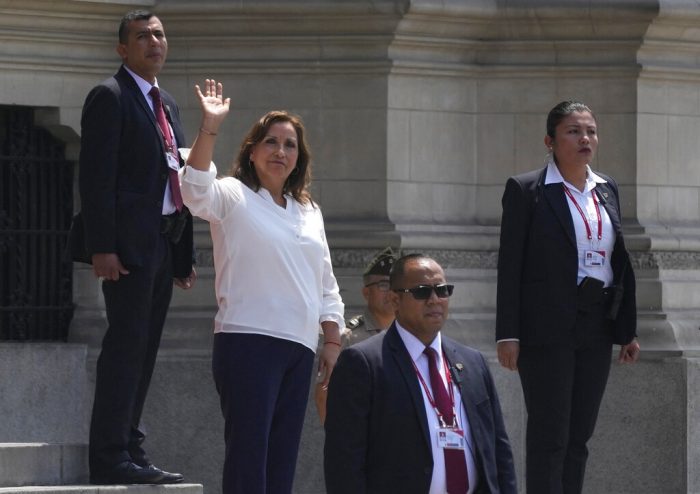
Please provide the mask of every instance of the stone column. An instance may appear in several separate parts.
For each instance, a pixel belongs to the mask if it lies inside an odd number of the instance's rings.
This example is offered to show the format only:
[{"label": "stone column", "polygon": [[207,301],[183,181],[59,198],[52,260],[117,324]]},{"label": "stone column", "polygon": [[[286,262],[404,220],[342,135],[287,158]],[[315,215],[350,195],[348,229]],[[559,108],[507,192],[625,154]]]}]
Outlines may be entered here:
[{"label": "stone column", "polygon": [[[446,333],[483,351],[493,365],[522,484],[525,415],[517,375],[500,369],[494,359],[495,272],[503,186],[508,176],[542,166],[547,111],[562,99],[581,99],[597,114],[601,143],[593,168],[613,175],[621,186],[624,227],[638,279],[639,334],[644,358],[636,367],[614,367],[591,450],[586,493],[700,492],[697,413],[698,351],[700,347],[700,139],[700,7],[692,0],[474,0],[365,0],[213,1],[166,0],[141,3],[162,18],[170,44],[169,60],[159,80],[179,101],[188,138],[193,138],[200,120],[192,85],[210,76],[224,82],[234,107],[221,133],[215,158],[222,172],[227,171],[241,138],[254,119],[273,108],[288,109],[304,117],[314,155],[314,196],[323,209],[338,278],[350,313],[361,307],[359,272],[374,252],[387,245],[435,255],[457,286]],[[80,110],[89,87],[115,72],[120,61],[114,52],[118,19],[135,3],[24,0],[21,7],[11,0],[0,0],[3,49],[0,58],[0,103],[37,106],[44,124],[69,144],[69,154],[77,159]],[[200,281],[192,294],[176,291],[146,412],[154,458],[165,467],[183,471],[191,481],[203,481],[208,492],[217,492],[222,451],[220,415],[208,367],[212,317],[216,307],[208,226],[197,224]],[[73,340],[89,344],[94,358],[105,323],[99,289],[89,271],[76,265]],[[322,434],[310,413],[297,478],[298,493],[323,492],[320,464]]]}]

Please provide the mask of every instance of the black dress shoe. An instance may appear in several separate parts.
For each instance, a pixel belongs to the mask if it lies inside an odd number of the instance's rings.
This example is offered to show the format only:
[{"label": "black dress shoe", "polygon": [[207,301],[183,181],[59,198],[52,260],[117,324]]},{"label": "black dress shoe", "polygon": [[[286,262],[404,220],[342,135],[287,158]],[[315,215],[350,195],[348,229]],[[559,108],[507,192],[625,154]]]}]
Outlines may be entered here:
[{"label": "black dress shoe", "polygon": [[[163,481],[165,472],[158,469],[143,468],[130,461],[124,461],[109,469],[102,470],[91,474],[90,478],[90,482],[97,485],[120,484],[153,484],[168,483]],[[182,480],[182,475],[179,479]]]},{"label": "black dress shoe", "polygon": [[159,484],[170,484],[181,483],[184,478],[182,474],[178,473],[171,473],[160,469],[153,464],[149,464],[143,469],[159,473],[162,477],[160,481],[156,482]]}]

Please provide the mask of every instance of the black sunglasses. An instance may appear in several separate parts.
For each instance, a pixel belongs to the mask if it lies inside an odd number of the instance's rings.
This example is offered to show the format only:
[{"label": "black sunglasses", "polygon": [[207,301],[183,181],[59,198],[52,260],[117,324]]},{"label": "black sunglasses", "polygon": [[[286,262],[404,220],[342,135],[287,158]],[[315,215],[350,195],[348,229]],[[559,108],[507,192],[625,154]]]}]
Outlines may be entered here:
[{"label": "black sunglasses", "polygon": [[438,298],[447,298],[451,296],[454,289],[454,285],[448,284],[438,284],[434,285],[420,285],[412,288],[400,289],[395,289],[392,291],[399,293],[411,293],[416,300],[426,300],[430,298],[433,291],[434,291]]}]

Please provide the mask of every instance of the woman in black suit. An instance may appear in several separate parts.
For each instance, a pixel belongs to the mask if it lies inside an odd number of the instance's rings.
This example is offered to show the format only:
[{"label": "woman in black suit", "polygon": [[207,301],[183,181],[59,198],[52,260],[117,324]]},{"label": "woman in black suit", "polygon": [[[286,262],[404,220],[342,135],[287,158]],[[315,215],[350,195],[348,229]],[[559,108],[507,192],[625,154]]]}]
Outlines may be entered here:
[{"label": "woman in black suit", "polygon": [[568,101],[556,105],[548,115],[544,142],[549,152],[545,168],[509,178],[504,191],[498,269],[496,340],[499,362],[506,368],[519,371],[528,416],[526,447],[526,490],[533,494],[581,493],[588,451],[586,444],[592,435],[608,377],[613,343],[620,344],[619,362],[636,362],[640,350],[636,338],[635,279],[622,234],[618,186],[612,178],[592,170],[589,165],[598,146],[597,124],[593,112],[584,103]]}]

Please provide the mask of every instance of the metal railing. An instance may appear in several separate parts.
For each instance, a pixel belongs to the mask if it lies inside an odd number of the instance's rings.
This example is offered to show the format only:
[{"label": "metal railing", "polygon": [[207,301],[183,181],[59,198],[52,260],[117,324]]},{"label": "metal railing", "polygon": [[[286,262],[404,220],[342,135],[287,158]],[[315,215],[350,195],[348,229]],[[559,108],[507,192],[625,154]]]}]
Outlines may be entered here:
[{"label": "metal railing", "polygon": [[73,209],[73,164],[65,159],[65,146],[47,131],[34,125],[32,108],[0,105],[0,340],[65,340],[73,311],[72,294],[72,262],[65,254],[65,246]]}]

